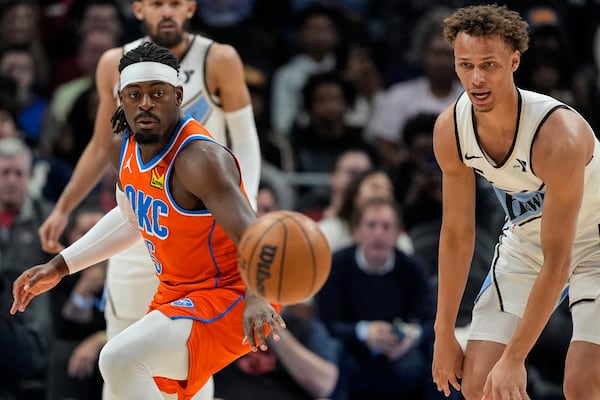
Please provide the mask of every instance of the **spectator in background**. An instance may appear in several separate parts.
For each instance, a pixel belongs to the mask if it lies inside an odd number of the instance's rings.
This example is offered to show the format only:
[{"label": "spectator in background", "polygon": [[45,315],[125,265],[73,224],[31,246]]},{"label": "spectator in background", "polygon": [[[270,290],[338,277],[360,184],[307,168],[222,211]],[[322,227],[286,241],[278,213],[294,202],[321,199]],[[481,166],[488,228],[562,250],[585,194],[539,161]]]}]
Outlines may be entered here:
[{"label": "spectator in background", "polygon": [[0,50],[0,74],[4,74],[13,78],[17,83],[17,89],[15,101],[18,111],[18,127],[25,134],[25,139],[29,146],[35,149],[39,145],[43,129],[43,123],[48,107],[48,100],[44,97],[43,92],[40,88],[39,74],[37,76],[35,65],[36,59],[30,47],[26,45],[14,45]]},{"label": "spectator in background", "polygon": [[[116,3],[111,0],[92,0],[78,4],[74,4],[69,13],[69,26],[64,28],[65,40],[69,40],[69,53],[56,60],[52,73],[52,79],[50,83],[50,92],[52,93],[62,84],[88,74],[90,70],[95,70],[95,65],[98,60],[98,56],[94,56],[91,52],[85,50],[85,39],[91,32],[102,32],[112,37],[113,47],[122,44],[123,24]],[[93,61],[93,67],[88,66]]]},{"label": "spectator in background", "polygon": [[[366,203],[370,199],[376,197],[395,201],[393,184],[390,177],[387,172],[378,168],[374,168],[361,173],[353,178],[348,185],[338,212],[335,216],[322,219],[318,222],[321,229],[328,240],[331,251],[333,252],[352,245],[355,239],[352,232],[351,225],[351,221],[352,215]],[[406,253],[412,253],[413,249],[411,241],[401,225],[398,228],[397,247]]]},{"label": "spectator in background", "polygon": [[312,306],[308,304],[283,306],[281,314],[285,319],[287,328],[281,332],[279,341],[267,340],[269,347],[267,351],[252,352],[244,356],[214,375],[215,385],[215,397],[224,400],[305,400],[329,398],[335,400],[345,398],[336,396],[339,373],[338,364],[339,349],[338,344],[329,334],[322,322],[314,316]]},{"label": "spectator in background", "polygon": [[404,145],[407,150],[407,159],[391,172],[395,190],[395,195],[402,208],[405,226],[408,231],[414,224],[441,219],[441,174],[433,153],[433,129],[438,114],[420,113],[408,119],[405,125],[402,135]]},{"label": "spectator in background", "polygon": [[271,185],[261,182],[259,186],[257,197],[257,206],[256,211],[258,218],[266,214],[266,213],[274,211],[279,209],[278,199],[274,189]]},{"label": "spectator in background", "polygon": [[[16,279],[28,266],[46,262],[50,259],[50,255],[42,251],[40,240],[36,231],[44,220],[50,213],[52,205],[41,199],[32,198],[27,192],[31,177],[31,168],[33,157],[30,148],[20,139],[14,137],[0,138],[0,255],[0,276],[9,281]],[[31,301],[32,310],[30,317],[38,326],[39,338],[43,348],[47,349],[52,340],[52,324],[50,311],[49,298],[46,294]],[[10,362],[24,362],[22,357],[37,357],[36,353],[28,354],[23,353],[13,358]],[[40,363],[33,363],[32,367],[39,373]],[[33,340],[38,338],[23,336],[21,340]],[[7,336],[1,335],[0,341],[9,340]],[[1,358],[9,354],[2,351]],[[5,378],[4,371],[9,371],[3,367],[3,378]],[[20,325],[25,321],[19,321],[16,326]],[[17,340],[15,343],[23,344]]]},{"label": "spectator in background", "polygon": [[244,67],[244,77],[249,90],[253,113],[260,143],[261,155],[263,163],[267,163],[281,170],[290,172],[294,170],[294,162],[292,150],[288,137],[273,130],[271,126],[270,115],[270,106],[267,77],[263,71],[252,65],[246,64]]},{"label": "spectator in background", "polygon": [[45,50],[41,37],[40,10],[36,0],[13,0],[0,3],[0,49],[11,47],[23,47],[27,48],[32,56],[33,60],[34,75],[41,88],[45,89],[49,78],[48,55]]},{"label": "spectator in background", "polygon": [[442,399],[443,395],[436,392],[431,379],[431,354],[433,341],[434,295],[426,273],[426,267],[417,259],[395,248],[401,225],[400,212],[395,202],[391,199],[373,197],[357,208],[352,219],[351,228],[357,243],[333,253],[331,273],[325,285],[317,295],[316,302],[319,317],[327,326],[332,335],[342,342],[345,356],[341,368],[344,379],[343,384],[348,384],[348,400],[355,400],[371,398],[380,400],[403,399]]},{"label": "spectator in background", "polygon": [[[109,49],[118,45],[113,33],[101,31],[90,31],[83,34],[80,40],[77,56],[77,76],[59,85],[54,91],[50,101],[49,112],[48,118],[46,119],[44,135],[46,141],[52,141],[62,134],[67,122],[67,118],[73,107],[75,102],[79,96],[87,90],[95,86],[94,81],[96,69],[99,60],[103,53]],[[83,134],[87,139],[90,139],[92,131]],[[82,152],[83,148],[79,151]]]},{"label": "spectator in background", "polygon": [[387,89],[374,105],[372,117],[368,123],[366,130],[367,137],[374,141],[383,163],[390,167],[396,167],[406,160],[407,155],[401,135],[407,120],[411,117],[423,112],[439,113],[456,99],[463,90],[454,71],[454,61],[452,49],[444,40],[442,34],[442,19],[450,13],[449,9],[437,7],[432,9],[422,17],[416,28],[414,50],[422,75],[415,78],[397,83]]},{"label": "spectator in background", "polygon": [[384,93],[383,79],[372,53],[373,44],[365,41],[355,40],[347,45],[345,49],[345,57],[341,59],[340,66],[344,77],[351,83],[355,90],[356,96],[346,115],[346,121],[350,126],[354,126],[364,129],[371,117],[373,111],[373,107],[377,100]]},{"label": "spectator in background", "polygon": [[[78,274],[65,277],[50,294],[55,337],[50,353],[48,376],[47,400],[101,400],[103,381],[97,365],[99,352],[106,341],[104,315],[95,305],[101,295],[105,274],[106,262],[102,262]],[[74,212],[65,232],[65,243],[69,245],[76,241],[101,219],[105,212],[99,205],[83,204]]]},{"label": "spectator in background", "polygon": [[0,270],[0,371],[0,400],[13,400],[30,399],[43,396],[43,387],[36,387],[35,391],[26,387],[37,378],[39,384],[43,383],[46,366],[46,348],[43,342],[43,335],[33,315],[10,316],[9,311],[13,301],[12,294],[12,286],[10,281]]},{"label": "spectator in background", "polygon": [[[335,70],[337,63],[336,51],[338,47],[339,37],[335,13],[329,8],[322,6],[310,6],[298,14],[296,38],[298,49],[298,53],[274,71],[272,82],[272,93],[271,114],[273,130],[285,135],[290,134],[293,126],[298,123],[303,124],[302,89],[310,76],[316,73]],[[300,123],[297,118],[301,118]]]},{"label": "spectator in background", "polygon": [[13,101],[10,100],[8,96],[3,93],[0,93],[0,138],[4,138],[11,137],[21,138],[22,134],[19,130],[17,124],[18,117],[16,108]]},{"label": "spectator in background", "polygon": [[[305,109],[308,115],[308,120],[305,126],[296,126],[290,134],[297,172],[326,173],[332,171],[338,156],[347,149],[360,148],[369,149],[375,158],[375,152],[363,138],[360,128],[348,126],[344,118],[349,106],[353,101],[354,93],[351,86],[338,73],[332,72],[313,74],[308,80],[302,91]],[[328,194],[327,188],[321,187],[312,187],[298,192],[302,203],[296,206],[300,210],[323,206],[327,200]]]},{"label": "spectator in background", "polygon": [[333,218],[338,214],[342,206],[344,197],[347,189],[353,179],[374,167],[370,154],[366,150],[359,148],[347,150],[339,155],[335,163],[334,168],[331,173],[329,179],[330,186],[329,203],[315,219],[320,220],[323,218]]}]

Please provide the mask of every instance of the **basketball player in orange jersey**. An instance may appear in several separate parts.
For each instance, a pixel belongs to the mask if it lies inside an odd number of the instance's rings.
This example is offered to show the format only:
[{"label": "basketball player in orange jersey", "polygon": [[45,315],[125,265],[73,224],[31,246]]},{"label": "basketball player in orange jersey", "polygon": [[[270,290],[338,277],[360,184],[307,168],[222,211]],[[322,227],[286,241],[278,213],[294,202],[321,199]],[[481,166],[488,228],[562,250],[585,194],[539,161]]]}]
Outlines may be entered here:
[{"label": "basketball player in orange jersey", "polygon": [[168,50],[151,42],[147,42],[123,55],[119,67],[120,76],[119,97],[121,104],[112,118],[116,134],[112,147],[113,160],[119,176],[118,206],[110,212],[82,238],[62,251],[49,262],[28,269],[14,283],[12,313],[23,312],[33,297],[54,287],[63,276],[77,272],[126,248],[140,240],[140,233],[153,261],[160,283],[147,315],[107,342],[100,355],[99,365],[104,379],[116,399],[163,400],[165,393],[177,393],[179,399],[190,399],[214,373],[250,350],[267,349],[265,326],[278,340],[278,331],[286,326],[273,306],[246,290],[238,271],[236,245],[245,229],[256,217],[245,191],[238,162],[231,152],[212,138],[206,129],[192,118],[181,114],[183,95],[177,60]]},{"label": "basketball player in orange jersey", "polygon": [[[200,122],[222,143],[228,143],[240,163],[247,192],[253,201],[258,191],[261,158],[258,139],[248,91],[244,78],[242,63],[236,51],[231,46],[214,42],[204,37],[186,31],[186,24],[196,11],[196,0],[137,0],[132,2],[132,8],[137,18],[143,22],[147,36],[106,52],[98,64],[96,80],[99,96],[99,104],[93,137],[83,153],[71,179],[58,201],[52,213],[39,229],[43,249],[54,254],[63,248],[57,241],[66,226],[69,215],[97,183],[108,160],[109,146],[111,134],[110,118],[117,104],[118,63],[123,54],[149,40],[169,49],[180,61],[184,96],[181,106],[182,110]],[[158,284],[144,242],[140,242],[109,259],[105,286],[106,304],[105,314],[108,340],[144,315]],[[202,395],[195,400],[212,399],[212,381]]]}]

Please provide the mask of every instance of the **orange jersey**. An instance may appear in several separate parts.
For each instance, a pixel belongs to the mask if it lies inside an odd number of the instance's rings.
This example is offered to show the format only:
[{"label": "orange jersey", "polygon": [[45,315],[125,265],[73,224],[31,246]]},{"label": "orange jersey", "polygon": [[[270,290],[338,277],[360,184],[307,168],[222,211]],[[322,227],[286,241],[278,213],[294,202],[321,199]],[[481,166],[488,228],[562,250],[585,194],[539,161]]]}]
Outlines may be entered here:
[{"label": "orange jersey", "polygon": [[[154,299],[157,303],[163,304],[179,299],[181,295],[192,291],[240,284],[241,280],[237,268],[236,247],[208,210],[186,210],[177,205],[170,192],[169,181],[176,155],[192,140],[205,140],[217,143],[203,126],[189,116],[182,120],[168,145],[148,163],[142,163],[138,147],[131,135],[126,135],[123,140],[119,177],[124,191],[128,198],[137,217],[137,222],[160,280],[159,290]],[[244,191],[242,181],[239,186]]]},{"label": "orange jersey", "polygon": [[[155,376],[156,383],[163,392],[179,394],[179,399],[190,399],[202,386],[210,376],[231,362],[249,351],[249,346],[240,344],[244,335],[242,324],[245,288],[237,268],[237,248],[208,210],[184,210],[176,204],[170,191],[169,180],[177,153],[193,140],[206,140],[218,144],[202,125],[189,116],[182,120],[168,145],[148,163],[142,162],[138,147],[131,134],[126,133],[121,150],[119,176],[124,191],[130,202],[160,282],[149,310],[157,310],[171,318],[189,318],[194,320],[188,343],[190,362],[187,381],[181,382]],[[240,188],[244,191],[241,181]]]}]

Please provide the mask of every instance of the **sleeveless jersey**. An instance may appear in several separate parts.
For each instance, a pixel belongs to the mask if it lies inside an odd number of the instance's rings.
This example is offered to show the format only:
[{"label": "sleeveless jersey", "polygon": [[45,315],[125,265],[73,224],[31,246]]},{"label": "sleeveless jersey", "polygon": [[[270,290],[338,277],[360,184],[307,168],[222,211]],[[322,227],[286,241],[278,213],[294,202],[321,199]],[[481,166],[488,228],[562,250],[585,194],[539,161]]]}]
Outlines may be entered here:
[{"label": "sleeveless jersey", "polygon": [[[206,129],[188,115],[181,121],[167,146],[152,159],[145,164],[141,159],[138,147],[129,132],[125,134],[121,151],[119,175],[123,190],[131,204],[148,251],[155,267],[155,271],[160,281],[159,288],[153,302],[163,304],[180,299],[182,295],[198,290],[238,285],[242,282],[237,267],[237,250],[234,244],[208,210],[188,210],[181,208],[175,201],[168,186],[176,155],[193,140],[203,140],[212,142],[219,146]],[[244,190],[242,180],[239,187]]]},{"label": "sleeveless jersey", "polygon": [[[512,227],[524,227],[531,221],[541,218],[545,191],[544,182],[535,175],[535,167],[531,161],[532,148],[538,132],[549,115],[558,108],[571,108],[551,97],[534,92],[518,89],[519,100],[517,125],[512,147],[504,159],[498,165],[485,153],[479,144],[471,103],[464,92],[456,103],[454,111],[457,144],[461,161],[491,183]],[[598,224],[600,213],[597,212],[600,198],[598,190],[598,174],[600,167],[600,146],[596,138],[593,157],[586,167],[584,189],[584,199],[578,220],[584,224]]]},{"label": "sleeveless jersey", "polygon": [[[497,245],[488,275],[483,283],[478,298],[490,284],[497,292],[500,309],[519,316],[523,315],[529,294],[537,276],[542,267],[544,258],[541,246],[541,224],[545,191],[545,184],[536,174],[531,158],[533,145],[537,135],[549,115],[559,108],[573,109],[549,96],[518,89],[518,114],[516,130],[512,145],[504,160],[497,164],[485,153],[479,144],[472,107],[467,95],[463,94],[457,101],[454,110],[456,141],[461,161],[491,183],[507,217],[507,222]],[[600,239],[599,234],[600,212],[600,146],[596,137],[593,155],[585,169],[583,197],[578,219],[570,269],[572,273],[568,285],[562,293],[560,301],[566,297],[568,291],[571,304],[582,299],[593,299],[600,295],[600,288],[597,269],[600,258]]]},{"label": "sleeveless jersey", "polygon": [[[180,77],[183,88],[183,101],[181,107],[184,114],[192,116],[197,121],[201,123],[213,136],[217,141],[224,144],[227,143],[226,130],[226,124],[223,111],[219,99],[211,95],[207,88],[205,72],[206,56],[211,46],[214,42],[209,39],[197,34],[190,34],[190,44],[188,50],[179,61],[180,65]],[[147,41],[149,38],[142,38],[124,45],[123,49],[125,53]]]}]

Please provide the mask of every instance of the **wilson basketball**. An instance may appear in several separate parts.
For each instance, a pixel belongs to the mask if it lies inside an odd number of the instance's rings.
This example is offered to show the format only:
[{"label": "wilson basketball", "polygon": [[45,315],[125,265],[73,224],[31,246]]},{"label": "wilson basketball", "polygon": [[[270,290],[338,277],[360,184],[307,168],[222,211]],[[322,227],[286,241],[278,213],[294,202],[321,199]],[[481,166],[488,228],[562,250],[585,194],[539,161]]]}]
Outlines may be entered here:
[{"label": "wilson basketball", "polygon": [[253,292],[266,300],[284,305],[303,302],[318,292],[327,280],[331,266],[331,252],[326,238],[315,221],[301,213],[292,211],[273,211],[262,216],[249,226],[242,236],[238,248],[238,263],[242,279]]}]

